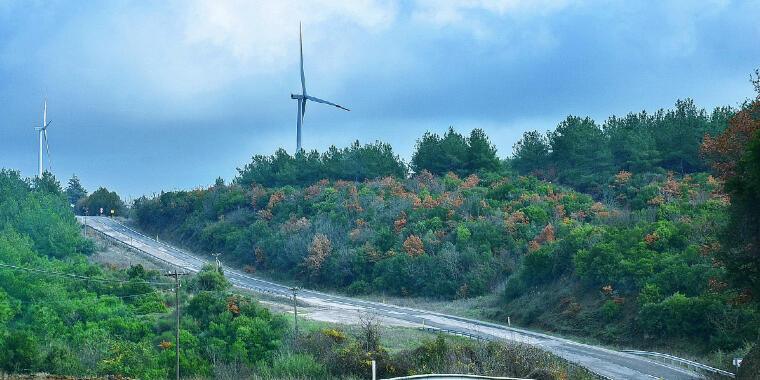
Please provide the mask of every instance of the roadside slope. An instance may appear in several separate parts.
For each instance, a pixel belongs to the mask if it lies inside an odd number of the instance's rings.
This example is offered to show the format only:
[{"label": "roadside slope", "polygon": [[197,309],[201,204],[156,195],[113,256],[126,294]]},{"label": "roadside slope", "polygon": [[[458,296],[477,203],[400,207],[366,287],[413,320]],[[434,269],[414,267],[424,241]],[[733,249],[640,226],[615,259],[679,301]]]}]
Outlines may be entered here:
[{"label": "roadside slope", "polygon": [[[578,343],[544,334],[448,315],[409,308],[360,300],[303,289],[299,293],[299,300],[312,305],[344,310],[348,312],[371,312],[385,318],[390,318],[422,325],[423,319],[426,327],[452,330],[477,336],[522,342],[543,349],[610,379],[694,379],[702,377],[696,373],[632,355],[589,345]],[[107,217],[86,217],[86,225],[110,237],[131,246],[159,260],[192,272],[197,272],[206,261],[174,247],[147,237]],[[289,297],[291,293],[287,286],[255,278],[226,268],[226,276],[234,286],[277,296]],[[85,217],[77,217],[81,222],[85,223]]]}]

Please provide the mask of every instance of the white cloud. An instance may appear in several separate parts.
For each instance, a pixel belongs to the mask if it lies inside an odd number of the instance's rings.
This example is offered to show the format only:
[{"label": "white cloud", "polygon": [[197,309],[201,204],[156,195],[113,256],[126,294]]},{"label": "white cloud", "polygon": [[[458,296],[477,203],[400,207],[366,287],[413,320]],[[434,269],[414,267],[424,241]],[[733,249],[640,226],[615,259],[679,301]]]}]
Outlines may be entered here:
[{"label": "white cloud", "polygon": [[395,20],[397,11],[395,3],[372,0],[310,1],[283,0],[277,1],[207,0],[197,0],[189,6],[184,18],[185,30],[185,42],[200,48],[213,47],[244,64],[251,63],[271,65],[293,55],[293,43],[297,36],[297,24],[301,20],[312,43],[334,39],[344,31],[340,28],[356,27],[371,31],[387,29]]},{"label": "white cloud", "polygon": [[466,24],[473,22],[470,12],[479,11],[484,11],[492,13],[498,16],[513,15],[543,15],[560,10],[579,1],[565,0],[454,0],[448,1],[426,0],[418,0],[414,17],[439,26]]}]

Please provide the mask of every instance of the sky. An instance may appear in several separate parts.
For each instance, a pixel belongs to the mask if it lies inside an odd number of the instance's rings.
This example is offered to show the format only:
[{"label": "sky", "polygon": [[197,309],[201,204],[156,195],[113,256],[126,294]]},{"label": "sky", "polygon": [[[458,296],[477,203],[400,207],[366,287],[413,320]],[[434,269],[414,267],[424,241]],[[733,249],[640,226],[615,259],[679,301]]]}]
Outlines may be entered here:
[{"label": "sky", "polygon": [[300,89],[298,37],[299,20],[302,24],[307,93],[351,108],[350,112],[309,102],[303,128],[303,145],[306,150],[346,146],[355,140],[389,142],[403,159],[410,160],[416,140],[426,131],[442,134],[450,126],[463,133],[479,127],[489,135],[501,157],[510,157],[513,145],[526,130],[549,131],[569,115],[590,116],[601,124],[609,115],[672,107],[676,100],[691,97],[699,107],[734,106],[754,94],[748,77],[760,64],[760,1],[431,0],[237,1],[232,0],[104,1],[0,0],[0,167],[20,170],[23,176],[36,175],[39,138],[33,127],[42,124],[43,98],[48,102],[50,169],[64,184],[75,173],[90,192],[103,185],[128,199],[168,190],[209,186],[219,175],[229,181],[256,154],[271,154],[278,148],[295,151],[297,105],[289,96]]}]

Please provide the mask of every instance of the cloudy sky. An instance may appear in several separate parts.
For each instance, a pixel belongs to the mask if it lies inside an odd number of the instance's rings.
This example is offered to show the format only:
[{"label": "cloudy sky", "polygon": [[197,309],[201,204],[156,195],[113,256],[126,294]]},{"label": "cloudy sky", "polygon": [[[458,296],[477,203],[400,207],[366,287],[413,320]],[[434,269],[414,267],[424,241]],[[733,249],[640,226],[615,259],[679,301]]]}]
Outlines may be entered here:
[{"label": "cloudy sky", "polygon": [[270,154],[280,147],[295,151],[296,103],[288,96],[300,88],[298,69],[298,22],[303,21],[306,80],[309,94],[350,107],[351,113],[311,102],[304,122],[303,143],[306,149],[344,146],[353,141],[387,141],[408,161],[416,139],[427,130],[441,133],[450,125],[467,134],[472,128],[484,128],[504,158],[525,129],[549,130],[569,114],[588,115],[601,122],[611,114],[671,107],[678,98],[692,97],[701,108],[736,104],[753,94],[748,74],[760,64],[760,2],[754,1],[439,0],[234,1],[220,0],[144,1],[0,1],[0,167],[19,169],[27,177],[36,173],[38,141],[33,127],[41,123],[43,97],[47,94],[52,171],[64,182],[75,172],[90,191],[103,184],[129,197],[172,189],[209,185],[219,175],[229,180],[255,154]]}]

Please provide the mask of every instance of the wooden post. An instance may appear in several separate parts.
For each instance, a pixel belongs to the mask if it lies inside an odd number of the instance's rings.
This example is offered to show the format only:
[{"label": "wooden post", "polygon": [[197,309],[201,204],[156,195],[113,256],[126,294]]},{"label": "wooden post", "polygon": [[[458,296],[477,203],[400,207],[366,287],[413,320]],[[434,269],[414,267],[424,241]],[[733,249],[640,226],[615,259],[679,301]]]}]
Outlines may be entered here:
[{"label": "wooden post", "polygon": [[298,328],[297,313],[297,294],[298,288],[295,287],[290,289],[293,293],[293,298],[294,316],[294,320],[295,334],[297,338],[299,334]]}]

